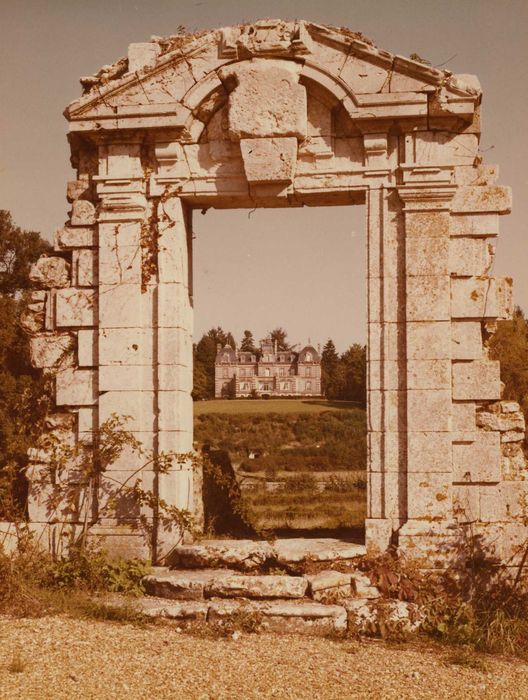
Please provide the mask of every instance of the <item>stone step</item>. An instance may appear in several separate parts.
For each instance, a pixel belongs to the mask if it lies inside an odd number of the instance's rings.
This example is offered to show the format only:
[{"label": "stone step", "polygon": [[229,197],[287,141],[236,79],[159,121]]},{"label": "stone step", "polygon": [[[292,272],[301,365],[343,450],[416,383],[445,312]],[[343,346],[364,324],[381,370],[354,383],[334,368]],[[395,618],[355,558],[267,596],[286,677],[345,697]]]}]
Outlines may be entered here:
[{"label": "stone step", "polygon": [[336,605],[324,605],[312,602],[279,600],[275,601],[224,600],[214,599],[206,601],[172,601],[154,598],[143,598],[137,602],[142,612],[150,617],[170,619],[183,623],[202,622],[229,632],[234,631],[267,631],[286,634],[325,635],[345,632],[347,628],[347,612],[344,606]]},{"label": "stone step", "polygon": [[195,570],[165,571],[146,576],[143,580],[147,594],[161,598],[181,600],[201,600],[212,597],[265,599],[272,598],[303,598],[308,590],[308,580],[302,577],[298,577],[282,575],[245,575],[232,570],[222,569],[199,569]]},{"label": "stone step", "polygon": [[146,593],[151,596],[173,600],[198,601],[213,597],[230,598],[267,599],[295,599],[310,597],[317,602],[330,604],[346,599],[355,598],[374,599],[380,596],[378,589],[372,585],[368,576],[358,571],[344,573],[333,570],[324,570],[317,573],[293,576],[274,574],[263,575],[243,573],[227,569],[216,569],[178,570],[158,569],[143,579]]},{"label": "stone step", "polygon": [[298,565],[303,562],[332,562],[346,560],[357,560],[366,554],[366,548],[362,545],[331,538],[292,538],[288,539],[279,539],[273,542],[248,540],[203,540],[194,544],[175,546],[168,563],[171,568],[186,569],[207,568],[227,568],[245,571],[253,571],[267,567],[278,566],[288,567]]}]

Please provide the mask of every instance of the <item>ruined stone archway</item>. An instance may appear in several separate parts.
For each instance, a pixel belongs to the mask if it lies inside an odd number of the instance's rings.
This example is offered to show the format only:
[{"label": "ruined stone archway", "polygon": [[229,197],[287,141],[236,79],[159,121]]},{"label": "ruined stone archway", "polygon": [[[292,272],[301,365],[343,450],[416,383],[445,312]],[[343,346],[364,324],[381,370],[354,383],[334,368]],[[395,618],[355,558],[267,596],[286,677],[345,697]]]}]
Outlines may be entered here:
[{"label": "ruined stone archway", "polygon": [[[190,266],[191,210],[196,207],[307,206],[366,202],[368,245],[368,424],[369,434],[367,547],[383,551],[391,543],[420,554],[436,551],[454,536],[454,523],[471,521],[484,535],[500,540],[499,555],[505,560],[523,534],[518,505],[524,490],[522,448],[524,423],[516,405],[500,401],[499,365],[487,357],[486,340],[497,319],[509,317],[511,302],[511,282],[490,276],[499,216],[510,211],[509,189],[496,185],[496,168],[484,165],[478,150],[481,92],[475,76],[458,76],[379,49],[354,32],[303,22],[267,20],[248,25],[130,45],[128,57],[82,81],[85,94],[67,108],[72,156],[79,178],[67,186],[72,206],[69,223],[57,233],[56,250],[70,276],[45,275],[49,261],[39,261],[34,272],[49,289],[35,296],[41,326],[31,339],[36,364],[56,371],[56,403],[60,416],[74,416],[74,439],[83,439],[113,413],[132,415],[135,435],[155,452],[192,450],[192,318]],[[148,475],[162,497],[179,507],[198,509],[189,466],[176,465],[168,475]],[[139,552],[139,540],[128,524],[102,520],[97,529],[118,547]],[[72,363],[57,368],[57,357],[72,343],[76,349]],[[48,523],[34,498],[29,507],[33,522]],[[131,470],[127,460],[115,465],[116,472]]]}]

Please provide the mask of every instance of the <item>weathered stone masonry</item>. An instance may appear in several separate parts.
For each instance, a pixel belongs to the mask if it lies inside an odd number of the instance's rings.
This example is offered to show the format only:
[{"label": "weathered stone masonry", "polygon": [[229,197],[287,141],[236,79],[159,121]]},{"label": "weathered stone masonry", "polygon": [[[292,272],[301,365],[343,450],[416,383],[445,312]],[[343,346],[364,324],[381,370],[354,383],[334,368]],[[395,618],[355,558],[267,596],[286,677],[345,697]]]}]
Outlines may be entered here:
[{"label": "weathered stone masonry", "polygon": [[[56,256],[39,260],[32,273],[44,291],[35,292],[26,316],[35,365],[55,372],[57,413],[49,417],[48,426],[70,440],[89,440],[91,432],[113,413],[133,415],[132,429],[148,449],[183,452],[192,449],[192,351],[191,214],[192,208],[366,204],[368,244],[368,384],[369,470],[367,544],[374,551],[395,541],[403,551],[428,556],[430,563],[457,538],[456,522],[468,523],[492,543],[500,557],[507,561],[526,535],[522,520],[526,470],[523,454],[524,420],[516,404],[501,401],[499,365],[488,357],[487,342],[498,320],[510,317],[511,281],[490,276],[499,215],[510,212],[510,189],[497,185],[497,167],[484,165],[479,150],[481,89],[475,76],[453,74],[380,50],[355,33],[309,23],[267,20],[248,25],[130,45],[128,57],[81,81],[86,93],[65,110],[77,180],[68,184],[70,222],[56,234]],[[156,483],[152,471],[144,475],[145,485],[154,484],[164,498],[180,507],[198,508],[190,468],[178,467]],[[125,520],[100,522],[97,531],[117,550],[141,552],[141,539]],[[36,495],[30,497],[30,516],[36,527],[52,529]],[[137,466],[124,456],[114,467],[116,478],[124,478]],[[36,450],[29,475],[38,472],[42,454]]]}]

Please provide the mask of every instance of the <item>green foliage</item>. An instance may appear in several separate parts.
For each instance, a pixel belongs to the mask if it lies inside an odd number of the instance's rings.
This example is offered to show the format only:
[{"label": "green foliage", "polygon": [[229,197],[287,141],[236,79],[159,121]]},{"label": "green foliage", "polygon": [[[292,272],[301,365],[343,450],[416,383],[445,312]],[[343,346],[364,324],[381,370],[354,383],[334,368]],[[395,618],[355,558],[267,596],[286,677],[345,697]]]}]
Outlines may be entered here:
[{"label": "green foliage", "polygon": [[516,306],[512,320],[498,322],[497,331],[490,339],[490,358],[500,360],[501,366],[501,379],[505,383],[504,398],[517,401],[528,418],[528,323],[521,309]]},{"label": "green foliage", "polygon": [[366,406],[366,347],[356,343],[339,357],[333,342],[330,338],[323,348],[321,363],[322,385],[323,394],[329,399],[334,399],[354,401],[362,406]]},{"label": "green foliage", "polygon": [[209,330],[193,348],[194,375],[193,378],[193,390],[192,395],[195,400],[214,398],[215,392],[215,383],[214,364],[219,344],[222,348],[227,344],[234,348],[235,344],[232,334],[224,331],[220,326]]},{"label": "green foliage", "polygon": [[136,559],[110,558],[104,550],[96,547],[71,547],[67,555],[56,558],[42,548],[31,534],[24,529],[19,532],[18,545],[14,552],[7,554],[0,548],[0,611],[23,615],[38,615],[46,613],[50,605],[55,606],[60,603],[60,597],[49,594],[55,592],[70,593],[76,591],[90,593],[101,591],[139,595],[143,593],[142,578],[150,572],[150,566],[147,562]]},{"label": "green foliage", "polygon": [[282,327],[278,327],[269,332],[269,336],[274,343],[276,342],[278,351],[286,351],[291,349],[291,345],[287,342],[287,333]]},{"label": "green foliage", "polygon": [[29,279],[29,269],[32,263],[36,261],[40,255],[50,250],[50,245],[36,232],[23,230],[15,225],[9,212],[5,210],[0,210],[0,295],[12,295],[31,286]]},{"label": "green foliage", "polygon": [[364,469],[366,465],[366,416],[364,410],[358,408],[344,411],[331,411],[309,414],[207,414],[195,417],[195,440],[201,444],[207,443],[220,449],[229,450],[232,455],[241,457],[247,465],[246,455],[251,450],[256,450],[267,454],[255,462],[261,462],[263,470],[271,466],[295,472],[300,467],[317,471],[344,469]]},{"label": "green foliage", "polygon": [[257,354],[258,350],[255,345],[254,340],[253,333],[249,330],[245,330],[240,345],[240,349],[245,352],[248,352],[253,354]]},{"label": "green foliage", "polygon": [[26,483],[23,473],[27,463],[27,451],[35,442],[42,429],[43,421],[49,405],[51,392],[50,381],[43,376],[41,371],[32,368],[29,358],[29,342],[19,323],[20,314],[26,303],[26,291],[32,286],[28,276],[30,265],[51,247],[37,233],[24,231],[14,225],[8,212],[0,209],[0,442],[0,519],[11,520],[24,515]]}]

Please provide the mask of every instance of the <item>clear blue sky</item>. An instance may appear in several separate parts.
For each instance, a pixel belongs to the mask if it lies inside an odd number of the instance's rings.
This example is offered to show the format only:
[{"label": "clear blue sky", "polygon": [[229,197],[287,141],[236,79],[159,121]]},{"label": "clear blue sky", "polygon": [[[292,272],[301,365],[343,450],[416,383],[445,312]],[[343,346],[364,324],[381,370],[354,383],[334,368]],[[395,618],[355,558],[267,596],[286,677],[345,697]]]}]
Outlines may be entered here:
[{"label": "clear blue sky", "polygon": [[[0,0],[1,15],[0,30],[0,207],[10,209],[18,225],[51,234],[66,218],[65,182],[72,177],[62,109],[80,94],[78,79],[125,55],[130,42],[148,40],[152,34],[169,36],[181,24],[192,30],[217,27],[256,19],[262,16],[308,19],[361,31],[382,48],[407,56],[414,52],[457,73],[477,73],[484,88],[484,128],[481,146],[486,162],[500,164],[501,182],[514,187],[514,213],[503,219],[495,272],[514,276],[516,301],[528,311],[528,276],[526,272],[525,224],[528,213],[528,141],[526,123],[528,108],[527,54],[528,4],[527,0],[307,0],[245,0],[152,0],[141,2],[122,0]],[[257,211],[248,219],[246,212],[210,212],[204,217],[196,216],[196,328],[198,332],[220,323],[238,334],[247,326],[260,336],[273,324],[286,327],[293,342],[323,342],[331,335],[341,351],[351,342],[364,339],[364,236],[361,209],[331,208],[323,210]],[[339,244],[328,248],[329,239]]]}]

